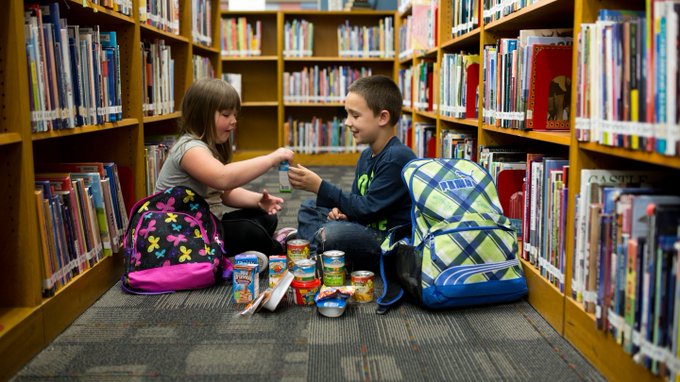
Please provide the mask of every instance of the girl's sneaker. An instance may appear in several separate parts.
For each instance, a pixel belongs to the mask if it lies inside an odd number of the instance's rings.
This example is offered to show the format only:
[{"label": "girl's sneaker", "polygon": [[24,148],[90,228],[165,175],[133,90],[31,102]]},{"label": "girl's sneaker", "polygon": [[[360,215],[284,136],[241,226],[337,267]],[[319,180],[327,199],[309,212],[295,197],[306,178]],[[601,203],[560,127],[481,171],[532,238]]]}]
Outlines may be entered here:
[{"label": "girl's sneaker", "polygon": [[274,240],[278,241],[285,249],[286,241],[294,239],[297,235],[297,229],[290,227],[286,227],[276,230],[273,236]]}]

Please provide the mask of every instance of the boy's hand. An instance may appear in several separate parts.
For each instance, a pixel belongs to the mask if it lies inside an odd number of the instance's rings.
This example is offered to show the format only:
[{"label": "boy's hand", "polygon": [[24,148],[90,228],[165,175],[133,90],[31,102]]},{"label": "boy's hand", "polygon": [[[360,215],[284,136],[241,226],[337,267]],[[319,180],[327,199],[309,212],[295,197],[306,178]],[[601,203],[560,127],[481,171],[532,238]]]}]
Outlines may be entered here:
[{"label": "boy's hand", "polygon": [[329,213],[328,216],[328,220],[344,221],[348,220],[347,216],[343,213],[337,208],[333,208]]},{"label": "boy's hand", "polygon": [[283,199],[275,196],[270,195],[265,188],[262,193],[262,197],[258,202],[258,206],[264,211],[271,215],[275,214],[282,209],[282,205],[284,201]]},{"label": "boy's hand", "polygon": [[297,167],[289,167],[288,177],[291,184],[295,189],[304,190],[315,193],[318,193],[322,180],[317,174],[299,164],[298,163]]}]

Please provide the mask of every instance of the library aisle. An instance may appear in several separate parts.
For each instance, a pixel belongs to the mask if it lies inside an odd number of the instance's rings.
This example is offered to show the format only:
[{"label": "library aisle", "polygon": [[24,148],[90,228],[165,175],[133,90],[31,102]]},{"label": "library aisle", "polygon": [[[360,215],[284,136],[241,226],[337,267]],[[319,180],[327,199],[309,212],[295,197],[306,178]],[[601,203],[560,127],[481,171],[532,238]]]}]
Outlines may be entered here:
[{"label": "library aisle", "polygon": [[[283,381],[480,381],[494,380],[515,381],[601,381],[605,380],[525,300],[500,306],[433,312],[405,303],[383,316],[375,315],[376,303],[353,304],[340,319],[323,317],[310,307],[303,307],[283,302],[275,312],[262,312],[250,317],[239,317],[239,308],[231,299],[231,285],[159,296],[136,296],[124,294],[116,284],[18,374],[14,381],[58,380],[65,379],[120,381],[140,380]],[[297,208],[311,194],[296,191],[291,194],[278,194],[287,200],[280,219],[281,226],[295,226]],[[353,179],[353,169],[349,167],[320,167],[313,169],[332,182],[348,189]],[[273,171],[254,183],[253,188],[273,188],[278,183],[277,172]]]}]

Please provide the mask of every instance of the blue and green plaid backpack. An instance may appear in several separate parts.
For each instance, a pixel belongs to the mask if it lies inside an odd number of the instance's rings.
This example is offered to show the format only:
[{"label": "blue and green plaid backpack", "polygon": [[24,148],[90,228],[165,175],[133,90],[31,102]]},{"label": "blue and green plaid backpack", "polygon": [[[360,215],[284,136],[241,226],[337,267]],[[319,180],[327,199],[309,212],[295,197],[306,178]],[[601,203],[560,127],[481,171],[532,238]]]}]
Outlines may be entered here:
[{"label": "blue and green plaid backpack", "polygon": [[472,161],[451,159],[416,159],[407,164],[402,171],[402,177],[412,198],[411,226],[394,229],[382,244],[381,273],[385,287],[384,293],[378,300],[379,308],[378,313],[383,313],[402,297],[404,289],[422,305],[429,308],[446,308],[505,302],[518,299],[527,294],[527,286],[518,257],[518,246],[516,234],[508,218],[503,215],[494,183],[487,171]]}]

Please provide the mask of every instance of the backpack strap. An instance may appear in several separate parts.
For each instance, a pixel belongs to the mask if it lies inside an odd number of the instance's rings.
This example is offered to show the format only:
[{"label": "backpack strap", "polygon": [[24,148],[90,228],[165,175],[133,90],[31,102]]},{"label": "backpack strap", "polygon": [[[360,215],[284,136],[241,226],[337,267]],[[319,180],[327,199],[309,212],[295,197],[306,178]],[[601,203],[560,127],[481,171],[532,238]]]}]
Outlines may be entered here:
[{"label": "backpack strap", "polygon": [[381,245],[382,249],[382,253],[380,259],[380,272],[383,285],[383,293],[376,301],[378,305],[376,312],[378,314],[386,314],[388,310],[402,298],[404,293],[403,289],[399,283],[399,276],[397,272],[396,261],[396,256],[392,256],[398,251],[400,245],[408,245],[409,241],[407,236],[410,231],[410,224],[405,224],[391,229],[389,234]]}]

